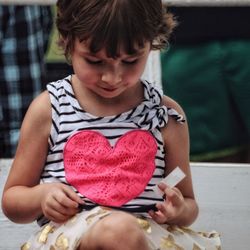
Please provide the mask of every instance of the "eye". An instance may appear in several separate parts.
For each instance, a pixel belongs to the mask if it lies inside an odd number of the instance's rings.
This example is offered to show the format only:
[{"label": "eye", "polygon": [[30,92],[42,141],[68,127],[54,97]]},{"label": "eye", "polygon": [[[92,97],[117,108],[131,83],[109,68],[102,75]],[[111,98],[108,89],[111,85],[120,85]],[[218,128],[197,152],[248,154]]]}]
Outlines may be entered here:
[{"label": "eye", "polygon": [[102,64],[102,60],[97,60],[93,59],[85,58],[86,62],[90,64],[95,65]]},{"label": "eye", "polygon": [[138,61],[138,59],[135,59],[131,60],[122,60],[122,63],[129,65],[132,65],[137,63]]}]

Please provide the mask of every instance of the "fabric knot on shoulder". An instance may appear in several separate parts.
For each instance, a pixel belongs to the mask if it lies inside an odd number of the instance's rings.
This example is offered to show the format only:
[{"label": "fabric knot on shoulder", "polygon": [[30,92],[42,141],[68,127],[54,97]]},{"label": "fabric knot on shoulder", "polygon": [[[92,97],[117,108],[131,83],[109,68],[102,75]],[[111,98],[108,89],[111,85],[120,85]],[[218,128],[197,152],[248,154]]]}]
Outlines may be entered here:
[{"label": "fabric knot on shoulder", "polygon": [[150,110],[138,120],[138,126],[146,130],[151,130],[157,127],[161,128],[167,125],[169,116],[173,117],[176,121],[180,123],[184,123],[185,121],[183,115],[179,114],[176,110],[172,108],[168,108],[165,106],[157,106]]},{"label": "fabric knot on shoulder", "polygon": [[157,127],[162,127],[166,125],[167,123],[168,118],[167,113],[167,108],[164,106],[159,106],[157,105],[152,109],[148,111],[145,115],[140,118],[137,124],[138,124],[138,126],[144,129],[149,130],[153,129]]},{"label": "fabric knot on shoulder", "polygon": [[171,108],[167,108],[167,111],[168,115],[172,116],[177,122],[184,123],[185,121],[184,117],[182,116],[184,115],[179,114],[175,109]]},{"label": "fabric knot on shoulder", "polygon": [[142,111],[138,115],[138,119],[136,123],[141,129],[150,130],[152,130],[156,128],[161,128],[167,125],[169,115],[170,116],[172,116],[177,122],[184,123],[185,121],[183,115],[179,114],[175,109],[167,107],[163,105],[161,105],[162,97],[163,94],[161,90],[157,89],[154,85],[146,81],[144,83],[143,81],[144,89],[144,95],[145,99],[143,103],[143,107]]}]

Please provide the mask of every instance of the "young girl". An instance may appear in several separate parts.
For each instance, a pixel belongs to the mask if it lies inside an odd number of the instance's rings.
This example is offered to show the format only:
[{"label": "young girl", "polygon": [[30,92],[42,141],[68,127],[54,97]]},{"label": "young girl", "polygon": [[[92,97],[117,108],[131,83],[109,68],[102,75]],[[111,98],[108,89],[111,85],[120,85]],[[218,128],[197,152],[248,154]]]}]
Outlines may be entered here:
[{"label": "young girl", "polygon": [[[72,63],[74,74],[56,82],[47,85],[47,90],[34,100],[27,113],[22,126],[18,149],[3,194],[3,211],[12,221],[25,223],[37,220],[42,229],[35,233],[21,249],[117,249],[121,250],[174,249],[218,249],[220,244],[217,236],[209,237],[196,233],[185,227],[194,222],[199,211],[194,196],[189,164],[189,148],[188,129],[182,109],[176,102],[165,96],[150,83],[140,78],[143,72],[150,51],[163,48],[175,24],[171,15],[164,12],[161,0],[70,0],[59,0],[57,4],[58,12],[56,21],[60,36],[60,44],[63,48],[67,59]],[[171,188],[163,184],[158,185],[164,195],[156,195],[152,189],[171,171],[178,165],[187,176],[177,187]]]}]

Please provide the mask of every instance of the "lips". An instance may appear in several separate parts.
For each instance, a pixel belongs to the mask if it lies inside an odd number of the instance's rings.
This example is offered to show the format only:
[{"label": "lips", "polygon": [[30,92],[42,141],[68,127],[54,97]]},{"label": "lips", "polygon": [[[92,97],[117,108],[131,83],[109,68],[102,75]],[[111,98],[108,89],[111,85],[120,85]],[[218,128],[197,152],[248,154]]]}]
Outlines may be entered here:
[{"label": "lips", "polygon": [[104,89],[105,91],[112,92],[113,92],[119,88],[101,88]]}]

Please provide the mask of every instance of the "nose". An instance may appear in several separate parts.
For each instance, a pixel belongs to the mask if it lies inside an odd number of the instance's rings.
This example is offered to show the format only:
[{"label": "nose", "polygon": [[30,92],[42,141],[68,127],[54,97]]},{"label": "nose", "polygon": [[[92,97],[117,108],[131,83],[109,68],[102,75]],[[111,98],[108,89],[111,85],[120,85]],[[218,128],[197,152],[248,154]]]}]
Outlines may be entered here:
[{"label": "nose", "polygon": [[101,80],[107,84],[113,86],[114,86],[120,82],[121,82],[121,73],[117,67],[111,67],[113,68],[106,69],[102,74]]}]

